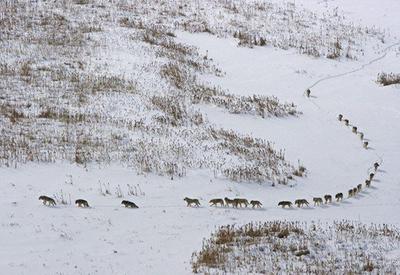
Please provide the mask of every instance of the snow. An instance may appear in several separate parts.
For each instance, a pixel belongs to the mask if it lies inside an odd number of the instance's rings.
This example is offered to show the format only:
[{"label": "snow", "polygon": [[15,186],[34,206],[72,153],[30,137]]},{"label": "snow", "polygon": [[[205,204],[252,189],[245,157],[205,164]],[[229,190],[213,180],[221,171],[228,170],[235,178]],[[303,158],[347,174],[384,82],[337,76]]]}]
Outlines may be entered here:
[{"label": "snow", "polygon": [[[191,34],[177,31],[177,41],[197,46],[202,53],[206,53],[227,74],[223,77],[202,76],[202,80],[222,87],[237,95],[274,95],[283,101],[293,101],[303,113],[300,117],[263,119],[254,116],[230,114],[218,108],[204,105],[200,106],[210,122],[225,128],[273,141],[277,148],[283,148],[288,159],[293,163],[300,161],[308,170],[307,177],[294,180],[292,187],[230,182],[222,178],[215,178],[210,172],[203,170],[188,171],[187,177],[172,180],[154,175],[139,175],[131,169],[117,165],[103,166],[91,165],[84,167],[62,162],[51,164],[28,164],[13,168],[0,168],[0,269],[6,274],[191,274],[190,259],[192,252],[200,248],[204,238],[219,225],[278,219],[308,221],[355,220],[366,223],[387,223],[400,226],[400,168],[400,92],[398,86],[381,87],[375,82],[377,74],[383,71],[400,72],[400,47],[393,38],[392,48],[371,50],[362,59],[355,61],[337,61],[300,55],[291,50],[283,50],[265,47],[246,48],[237,46],[237,42],[230,38],[219,38],[206,34]],[[295,2],[314,9],[337,6],[349,17],[390,30],[393,36],[400,35],[399,2],[394,0],[353,2],[344,0],[326,1],[303,0]],[[305,198],[310,202],[314,196],[332,195],[342,191],[346,199],[340,203],[301,209],[282,209],[277,207],[278,201]],[[264,207],[260,210],[208,207],[208,200],[226,196],[260,200]],[[74,200],[80,198],[87,199],[92,208],[79,209],[73,205],[58,205],[54,207],[45,207],[36,199],[43,194],[51,196],[62,191]],[[112,57],[100,52],[101,58],[109,58],[106,64],[118,71],[131,70],[136,61],[127,52],[115,52]],[[370,189],[365,189],[354,198],[347,199],[347,190],[363,182],[372,170],[374,161],[383,162]],[[370,144],[369,150],[363,150],[361,140],[336,118],[340,112],[364,133]],[[134,201],[140,209],[123,209],[114,191],[120,185],[126,199]],[[198,208],[188,208],[183,200],[185,196],[199,198],[202,206]],[[137,196],[127,196],[127,184],[139,185],[144,194]],[[99,183],[110,183],[111,195],[102,196],[99,191]],[[387,256],[392,259],[400,256],[398,248]],[[305,98],[304,91],[311,86],[312,98]],[[342,75],[323,81],[317,81],[333,75]],[[71,174],[72,184],[68,183]]]}]

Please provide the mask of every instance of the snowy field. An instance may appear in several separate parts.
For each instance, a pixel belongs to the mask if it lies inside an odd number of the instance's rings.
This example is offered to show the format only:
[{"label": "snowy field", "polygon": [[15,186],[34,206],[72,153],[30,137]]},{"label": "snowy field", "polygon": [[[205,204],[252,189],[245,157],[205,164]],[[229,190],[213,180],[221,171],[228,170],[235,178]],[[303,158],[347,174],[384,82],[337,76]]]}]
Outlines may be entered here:
[{"label": "snowy field", "polygon": [[[368,44],[363,56],[355,60],[318,58],[299,54],[293,49],[284,50],[274,47],[238,47],[234,37],[219,37],[205,33],[191,33],[180,30],[175,31],[177,42],[197,47],[201,55],[206,55],[223,72],[223,76],[204,74],[200,76],[201,81],[221,88],[239,96],[261,95],[278,97],[281,102],[293,102],[302,115],[277,118],[265,118],[244,114],[234,114],[209,104],[196,105],[209,123],[247,135],[271,141],[275,148],[284,150],[286,159],[296,166],[299,160],[307,169],[306,177],[295,177],[288,185],[261,183],[235,182],[214,173],[208,169],[187,169],[185,177],[173,177],[139,173],[125,165],[92,163],[81,165],[59,160],[54,163],[34,163],[20,164],[15,168],[0,167],[0,271],[9,274],[192,274],[191,254],[200,249],[203,242],[218,226],[270,220],[331,222],[339,220],[348,220],[365,223],[389,224],[400,227],[400,85],[382,87],[376,83],[377,75],[382,72],[400,73],[400,4],[397,0],[363,1],[361,5],[355,1],[335,0],[327,1],[297,0],[295,4],[319,13],[338,7],[340,11],[355,22],[380,29],[390,34],[383,45]],[[119,43],[107,38],[109,45],[86,56],[90,61],[89,70],[109,70],[110,74],[135,74],[133,67],[140,63],[125,43]],[[264,204],[262,209],[215,207],[207,205],[210,198],[243,197],[249,200],[259,200]],[[363,183],[372,171],[374,161],[381,164],[370,188],[365,188],[353,198],[347,198],[347,190]],[[311,198],[339,192],[344,194],[344,201],[321,206],[313,206]],[[340,113],[364,134],[370,146],[365,150],[359,137],[336,118]],[[311,207],[283,209],[277,206],[279,201],[306,198]],[[38,199],[41,194],[60,199],[62,195],[67,203],[45,208]],[[186,207],[183,197],[198,198],[201,204],[199,208]],[[91,207],[87,209],[75,208],[74,201],[79,198],[87,199]],[[138,205],[139,209],[127,209],[120,206],[121,199],[131,200]],[[400,248],[389,251],[387,256],[400,263]],[[155,88],[164,89],[164,84],[155,82]],[[307,98],[304,93],[310,87],[311,97]],[[130,112],[129,105],[121,103]]]}]

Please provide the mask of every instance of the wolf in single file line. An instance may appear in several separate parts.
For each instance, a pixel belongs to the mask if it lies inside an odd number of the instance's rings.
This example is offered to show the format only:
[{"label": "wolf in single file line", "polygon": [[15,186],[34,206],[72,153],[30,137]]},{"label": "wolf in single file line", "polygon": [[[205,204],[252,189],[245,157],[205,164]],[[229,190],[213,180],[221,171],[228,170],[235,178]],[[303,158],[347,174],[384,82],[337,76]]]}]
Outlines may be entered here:
[{"label": "wolf in single file line", "polygon": [[295,199],[295,203],[298,207],[302,207],[304,205],[308,206],[309,204],[307,200],[305,199],[297,199],[296,201]]},{"label": "wolf in single file line", "polygon": [[256,200],[251,200],[250,203],[252,205],[252,209],[253,208],[257,207],[260,208],[262,207],[262,203],[260,201]]},{"label": "wolf in single file line", "polygon": [[211,206],[218,206],[216,205],[220,204],[220,206],[224,206],[224,200],[219,198],[215,198],[217,199],[211,199],[209,202]]},{"label": "wolf in single file line", "polygon": [[194,205],[194,206],[199,207],[200,205],[200,203],[198,199],[193,199],[186,197],[185,196],[184,201],[186,201],[187,205],[187,207]]},{"label": "wolf in single file line", "polygon": [[87,201],[83,199],[78,199],[75,201],[75,205],[79,207],[86,208],[90,207]]},{"label": "wolf in single file line", "polygon": [[232,201],[234,201],[234,207],[236,207],[236,208],[240,206],[241,208],[243,204],[245,208],[246,207],[250,204],[249,203],[248,200],[243,198],[236,198]]},{"label": "wolf in single file line", "polygon": [[229,197],[225,197],[224,199],[226,206],[230,206],[228,205],[234,206],[234,200],[232,199],[227,198]]},{"label": "wolf in single file line", "polygon": [[315,197],[313,198],[314,206],[319,205],[323,203],[323,199],[319,197]]},{"label": "wolf in single file line", "polygon": [[336,201],[339,202],[341,200],[343,200],[343,193],[337,193],[335,196]]},{"label": "wolf in single file line", "polygon": [[376,175],[374,173],[370,173],[369,178],[369,179],[371,182],[374,177]]},{"label": "wolf in single file line", "polygon": [[278,204],[278,206],[282,206],[282,208],[283,208],[287,207],[285,206],[292,207],[292,202],[288,201],[280,201]]},{"label": "wolf in single file line", "polygon": [[326,205],[328,202],[332,202],[332,196],[330,195],[326,195],[324,196],[325,202]]},{"label": "wolf in single file line", "polygon": [[44,205],[53,206],[57,205],[56,204],[55,200],[54,199],[47,196],[42,195],[42,196],[39,197],[39,201],[40,199]]},{"label": "wolf in single file line", "polygon": [[138,208],[138,206],[133,202],[125,200],[124,200],[120,203],[127,208]]}]

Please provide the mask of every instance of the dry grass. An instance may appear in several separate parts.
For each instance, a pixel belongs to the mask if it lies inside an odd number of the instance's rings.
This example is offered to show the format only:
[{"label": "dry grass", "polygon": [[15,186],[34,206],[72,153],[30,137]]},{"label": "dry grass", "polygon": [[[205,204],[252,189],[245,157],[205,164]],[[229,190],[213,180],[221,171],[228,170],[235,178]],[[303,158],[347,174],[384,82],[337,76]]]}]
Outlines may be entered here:
[{"label": "dry grass", "polygon": [[270,46],[282,49],[294,49],[299,53],[317,57],[324,57],[334,59],[342,58],[356,59],[364,53],[367,39],[373,38],[377,44],[383,44],[386,38],[384,33],[374,28],[369,28],[353,23],[337,10],[328,10],[321,14],[315,13],[291,2],[276,3],[267,1],[263,2],[255,1],[246,2],[236,1],[216,1],[207,0],[203,1],[187,1],[184,6],[179,2],[168,2],[168,9],[162,8],[164,2],[153,2],[151,8],[141,1],[134,1],[128,4],[119,6],[123,9],[129,9],[138,13],[146,15],[146,21],[155,24],[163,24],[172,28],[178,28],[192,32],[204,32],[220,36],[231,36],[236,38],[239,46],[253,47],[258,46]]},{"label": "dry grass", "polygon": [[235,274],[239,273],[248,274],[274,274],[278,273],[291,274],[330,274],[334,269],[336,274],[363,274],[363,272],[374,272],[378,274],[394,274],[400,270],[400,263],[394,259],[386,258],[385,254],[398,249],[400,242],[400,229],[386,225],[371,225],[367,226],[359,223],[346,221],[336,222],[332,225],[315,223],[309,223],[272,221],[263,223],[252,223],[241,226],[221,226],[213,233],[209,239],[204,240],[201,250],[192,254],[192,267],[194,273],[211,274]]},{"label": "dry grass", "polygon": [[377,83],[378,83],[384,86],[399,84],[400,84],[400,74],[390,73],[383,73],[385,72],[378,74],[377,79]]},{"label": "dry grass", "polygon": [[[185,176],[188,169],[208,169],[217,177],[227,177],[236,181],[279,183],[286,184],[288,178],[296,169],[285,159],[283,151],[275,149],[271,143],[248,136],[242,136],[231,130],[217,129],[207,121],[207,117],[194,106],[199,103],[211,104],[225,109],[234,114],[242,113],[263,117],[299,115],[294,104],[280,103],[277,98],[260,96],[238,97],[220,89],[211,87],[197,80],[199,74],[221,75],[221,71],[207,57],[200,55],[196,49],[175,41],[174,27],[161,20],[140,20],[131,16],[131,12],[150,13],[140,2],[135,6],[109,3],[101,0],[68,2],[59,1],[37,6],[34,2],[16,1],[6,5],[1,2],[0,31],[1,40],[0,83],[3,92],[0,97],[0,165],[13,167],[26,162],[52,162],[64,160],[82,165],[95,162],[104,163],[118,162],[133,168],[139,173],[154,173],[172,178]],[[132,65],[135,69],[123,76],[112,72],[109,64],[98,64],[92,61],[99,59],[96,53],[124,43],[136,60]]]}]

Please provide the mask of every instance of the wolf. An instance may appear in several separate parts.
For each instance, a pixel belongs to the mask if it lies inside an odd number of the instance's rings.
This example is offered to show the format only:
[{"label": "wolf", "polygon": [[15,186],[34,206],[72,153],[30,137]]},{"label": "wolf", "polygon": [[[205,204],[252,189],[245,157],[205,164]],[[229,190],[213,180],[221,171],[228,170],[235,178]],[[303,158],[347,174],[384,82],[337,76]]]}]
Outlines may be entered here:
[{"label": "wolf", "polygon": [[134,203],[130,201],[124,200],[120,203],[123,205],[127,208],[138,208],[138,206]]},{"label": "wolf", "polygon": [[326,195],[324,196],[325,202],[326,205],[328,202],[332,202],[332,196],[330,195]]},{"label": "wolf", "polygon": [[373,179],[375,174],[374,173],[370,173],[369,178],[371,182],[372,180]]},{"label": "wolf", "polygon": [[234,201],[234,205],[237,209],[238,206],[242,207],[243,204],[246,208],[249,204],[249,203],[247,199],[240,198],[236,198],[232,201]]},{"label": "wolf", "polygon": [[226,206],[230,206],[228,205],[234,206],[234,200],[232,199],[230,199],[226,197],[224,198],[225,204]]},{"label": "wolf", "polygon": [[307,200],[305,199],[298,199],[294,201],[296,202],[294,203],[299,207],[303,207],[301,206],[306,205],[308,206],[309,204]]},{"label": "wolf", "polygon": [[224,200],[222,199],[216,198],[218,199],[211,199],[209,202],[211,206],[217,206],[219,204],[222,206],[224,206]]},{"label": "wolf", "polygon": [[186,197],[185,196],[184,201],[186,201],[188,207],[193,205],[199,207],[200,205],[200,203],[198,199],[193,199]]},{"label": "wolf", "polygon": [[42,196],[39,197],[39,201],[40,199],[44,205],[53,206],[57,205],[56,204],[55,200],[54,199],[47,196],[42,195]]},{"label": "wolf", "polygon": [[87,201],[83,199],[78,199],[75,201],[75,205],[78,205],[76,206],[86,208],[90,207]]},{"label": "wolf", "polygon": [[314,206],[316,205],[319,205],[323,203],[323,199],[319,197],[315,197],[313,198]]},{"label": "wolf", "polygon": [[288,201],[280,201],[278,204],[278,206],[282,206],[283,209],[285,206],[292,207],[292,202]]},{"label": "wolf", "polygon": [[250,203],[252,205],[252,209],[253,208],[257,207],[260,208],[262,207],[262,203],[260,201],[256,200],[251,200]]},{"label": "wolf", "polygon": [[343,193],[337,193],[335,196],[335,198],[337,202],[343,199]]}]

